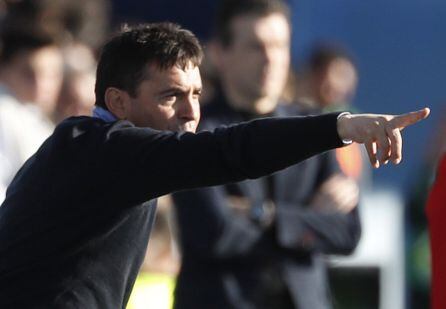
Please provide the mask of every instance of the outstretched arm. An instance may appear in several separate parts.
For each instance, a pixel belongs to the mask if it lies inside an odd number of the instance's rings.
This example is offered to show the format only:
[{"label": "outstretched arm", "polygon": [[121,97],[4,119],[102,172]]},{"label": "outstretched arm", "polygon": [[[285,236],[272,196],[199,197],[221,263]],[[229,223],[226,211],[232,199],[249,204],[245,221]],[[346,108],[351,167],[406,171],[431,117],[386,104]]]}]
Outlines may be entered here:
[{"label": "outstretched arm", "polygon": [[[295,164],[319,153],[342,146],[341,139],[350,139],[359,143],[366,143],[366,147],[371,148],[374,144],[386,155],[380,159],[384,163],[391,156],[397,164],[401,159],[401,129],[426,117],[429,111],[426,109],[418,112],[397,116],[367,114],[363,115],[348,115],[338,119],[336,114],[306,117],[273,118],[256,120],[225,128],[219,128],[213,132],[187,133],[161,132],[146,128],[138,128],[118,123],[109,131],[105,142],[107,157],[102,161],[108,172],[121,177],[113,177],[116,188],[124,188],[128,191],[125,197],[130,197],[135,201],[142,201],[175,191],[239,181],[244,179],[261,177]],[[376,152],[370,151],[369,155],[374,166],[378,166]]]}]

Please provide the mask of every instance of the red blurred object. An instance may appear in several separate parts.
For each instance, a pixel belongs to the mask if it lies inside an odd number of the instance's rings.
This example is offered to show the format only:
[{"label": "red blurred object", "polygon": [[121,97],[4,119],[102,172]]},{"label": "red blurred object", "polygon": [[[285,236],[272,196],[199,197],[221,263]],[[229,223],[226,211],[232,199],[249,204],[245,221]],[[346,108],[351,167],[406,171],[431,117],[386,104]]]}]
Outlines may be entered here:
[{"label": "red blurred object", "polygon": [[439,166],[436,181],[430,193],[426,208],[429,224],[431,250],[432,268],[432,284],[431,297],[432,309],[442,309],[446,308],[446,237],[446,157],[444,154]]}]

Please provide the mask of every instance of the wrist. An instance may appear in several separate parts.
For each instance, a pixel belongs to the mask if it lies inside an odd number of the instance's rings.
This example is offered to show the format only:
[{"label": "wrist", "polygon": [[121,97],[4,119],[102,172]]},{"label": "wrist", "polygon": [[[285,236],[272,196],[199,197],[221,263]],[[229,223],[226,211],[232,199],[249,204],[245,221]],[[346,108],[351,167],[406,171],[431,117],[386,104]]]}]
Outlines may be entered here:
[{"label": "wrist", "polygon": [[353,116],[348,112],[344,112],[340,114],[339,113],[337,120],[337,131],[340,138],[344,144],[345,145],[351,144],[352,140],[351,135],[349,131],[349,126],[350,120]]}]

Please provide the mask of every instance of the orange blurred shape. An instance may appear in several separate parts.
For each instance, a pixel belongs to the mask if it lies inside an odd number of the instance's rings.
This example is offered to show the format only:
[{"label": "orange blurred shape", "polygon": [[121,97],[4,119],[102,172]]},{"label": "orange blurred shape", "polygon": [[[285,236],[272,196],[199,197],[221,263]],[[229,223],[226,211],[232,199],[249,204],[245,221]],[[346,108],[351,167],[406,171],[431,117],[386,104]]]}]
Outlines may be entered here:
[{"label": "orange blurred shape", "polygon": [[356,180],[359,180],[362,174],[362,170],[363,166],[360,145],[354,143],[350,145],[342,148],[336,149],[336,158],[338,162],[343,173],[347,176],[351,177]]}]

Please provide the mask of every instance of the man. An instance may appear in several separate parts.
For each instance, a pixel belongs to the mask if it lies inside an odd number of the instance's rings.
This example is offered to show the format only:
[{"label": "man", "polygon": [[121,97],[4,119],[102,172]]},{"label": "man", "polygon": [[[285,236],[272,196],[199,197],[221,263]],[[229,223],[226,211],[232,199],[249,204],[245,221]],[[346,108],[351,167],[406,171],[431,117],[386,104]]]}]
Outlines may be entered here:
[{"label": "man", "polygon": [[306,86],[298,96],[302,102],[315,106],[319,106],[323,108],[327,111],[334,111],[342,109],[351,109],[351,102],[356,90],[358,79],[358,72],[353,57],[339,45],[326,43],[317,45],[312,49],[306,66],[305,79],[303,82]]},{"label": "man", "polygon": [[[333,152],[328,152],[267,177],[221,186],[194,190],[174,194],[178,217],[180,242],[182,246],[182,265],[176,288],[176,308],[294,308],[307,309],[330,308],[324,254],[348,254],[354,249],[359,239],[360,225],[356,207],[358,202],[358,189],[355,182],[341,174]],[[201,125],[201,129],[208,129],[261,117],[274,116],[291,116],[303,114],[302,110],[294,106],[278,104],[288,75],[290,59],[290,24],[287,7],[281,0],[223,0],[217,12],[215,35],[210,46],[210,52],[221,81],[219,90],[213,100],[204,107]]]},{"label": "man", "polygon": [[0,38],[2,45],[2,50],[0,56],[0,204],[4,198],[2,187],[6,188],[22,164],[37,150],[40,145],[52,132],[53,126],[44,112],[44,106],[54,106],[58,95],[62,78],[62,54],[52,37],[41,30],[18,27],[4,27],[1,32]]},{"label": "man", "polygon": [[398,116],[380,115],[331,115],[303,118],[268,119],[193,135],[199,120],[199,99],[201,88],[199,65],[202,53],[199,43],[192,33],[171,24],[150,24],[124,30],[105,45],[99,60],[95,91],[97,108],[93,117],[72,117],[61,123],[35,154],[25,163],[8,188],[5,201],[0,209],[0,308],[124,308],[145,252],[154,216],[156,198],[169,192],[263,176],[320,152],[343,145],[345,140],[377,142],[383,154],[377,158],[374,151],[370,158],[376,165],[391,160],[397,164],[401,159],[401,139],[398,130],[426,117],[428,110]]}]

